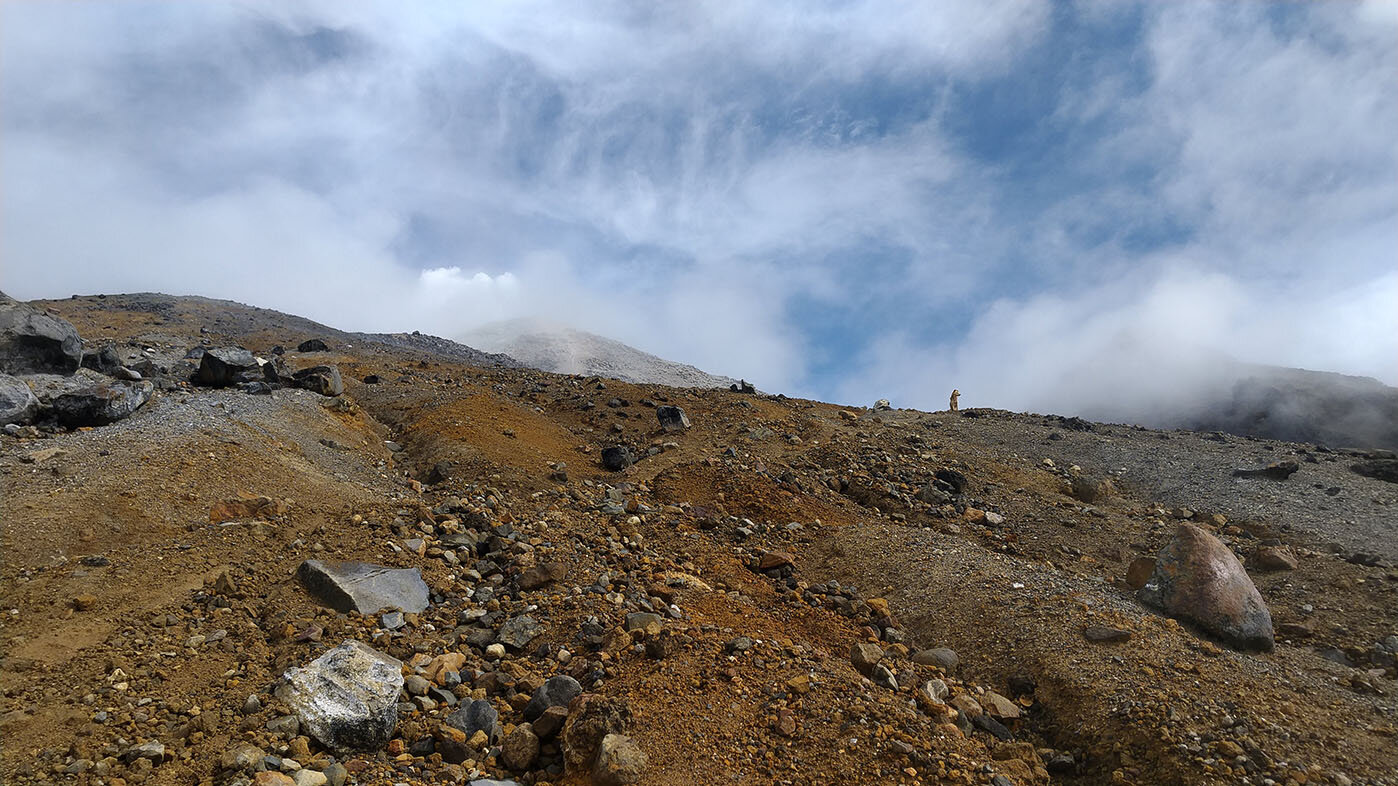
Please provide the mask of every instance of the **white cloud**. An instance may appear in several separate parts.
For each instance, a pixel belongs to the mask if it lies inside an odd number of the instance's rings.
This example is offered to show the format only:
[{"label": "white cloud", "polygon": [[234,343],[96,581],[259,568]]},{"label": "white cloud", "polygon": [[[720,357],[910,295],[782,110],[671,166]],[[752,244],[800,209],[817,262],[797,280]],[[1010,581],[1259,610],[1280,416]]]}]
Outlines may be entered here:
[{"label": "white cloud", "polygon": [[[542,315],[613,336],[658,354],[782,390],[835,396],[837,382],[809,377],[816,326],[795,322],[783,307],[796,294],[868,314],[869,355],[849,360],[863,375],[837,392],[939,406],[954,377],[971,403],[1066,408],[1106,374],[1093,359],[1129,356],[1167,368],[1174,335],[1251,360],[1352,371],[1390,379],[1398,334],[1382,316],[1398,239],[1398,56],[1391,3],[1294,7],[1281,25],[1268,4],[1049,5],[1011,0],[933,4],[732,2],[711,5],[421,4],[404,9],[380,3],[102,5],[25,3],[0,5],[0,286],[22,297],[146,289],[222,296],[302,314],[348,329],[429,331],[451,336],[492,319]],[[1144,39],[1125,62],[1145,65],[1142,77],[1109,59],[1066,88],[1043,126],[1095,128],[1065,151],[1089,184],[1016,183],[1013,168],[976,158],[946,112],[958,93],[1014,73],[1074,7],[1093,25],[1143,15]],[[1164,223],[1178,225],[1179,239],[1142,251],[1128,236]],[[867,272],[858,251],[877,243],[898,250],[897,261]],[[888,302],[921,304],[907,328],[886,333]],[[928,339],[928,325],[965,311],[972,322],[941,339]],[[1163,375],[1140,393],[1177,392],[1192,377]]]}]

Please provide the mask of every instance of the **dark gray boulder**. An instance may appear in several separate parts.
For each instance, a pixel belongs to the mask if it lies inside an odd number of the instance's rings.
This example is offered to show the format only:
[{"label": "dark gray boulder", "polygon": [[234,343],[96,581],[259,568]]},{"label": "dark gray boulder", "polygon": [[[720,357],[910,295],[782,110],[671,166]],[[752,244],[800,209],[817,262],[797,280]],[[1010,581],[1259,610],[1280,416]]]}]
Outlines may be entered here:
[{"label": "dark gray boulder", "polygon": [[549,707],[558,706],[566,707],[574,698],[582,693],[582,687],[576,679],[567,675],[555,675],[547,680],[535,690],[523,711],[524,719],[532,722],[541,716]]},{"label": "dark gray boulder", "polygon": [[28,424],[39,410],[39,403],[29,386],[22,381],[7,374],[0,374],[0,425],[7,425],[13,423]]},{"label": "dark gray boulder", "polygon": [[684,431],[691,427],[691,423],[682,409],[675,406],[658,406],[655,411],[660,425],[665,431],[670,432]]},{"label": "dark gray boulder", "polygon": [[0,373],[18,374],[37,373],[71,374],[80,367],[82,359],[82,342],[75,328],[67,321],[0,294]]},{"label": "dark gray boulder", "polygon": [[1398,459],[1388,458],[1373,458],[1353,464],[1350,468],[1352,472],[1367,477],[1391,483],[1398,483]]},{"label": "dark gray boulder", "polygon": [[445,719],[446,724],[464,733],[468,740],[478,731],[485,732],[491,744],[497,743],[502,732],[498,719],[498,713],[488,700],[480,699],[460,706]]},{"label": "dark gray boulder", "polygon": [[263,373],[257,360],[248,350],[237,347],[222,347],[205,350],[202,354],[194,380],[197,384],[214,387],[224,387],[245,382],[263,381]]},{"label": "dark gray boulder", "polygon": [[289,706],[299,720],[300,728],[333,751],[371,750],[383,747],[391,737],[397,724],[397,698],[403,687],[402,662],[357,641],[347,641],[303,667],[289,670],[276,690],[276,695]]},{"label": "dark gray boulder", "polygon": [[621,471],[634,463],[635,458],[630,448],[625,446],[614,446],[603,449],[601,453],[601,463],[604,469],[611,471]]},{"label": "dark gray boulder", "polygon": [[53,399],[49,406],[49,415],[58,423],[69,428],[106,425],[128,417],[148,401],[154,386],[149,382],[129,382],[110,380],[62,394]]},{"label": "dark gray boulder", "polygon": [[1273,626],[1269,609],[1239,560],[1227,546],[1205,530],[1190,524],[1181,524],[1171,542],[1157,555],[1154,572],[1136,594],[1141,601],[1178,619],[1192,623],[1201,629],[1238,649],[1272,651],[1274,644]]},{"label": "dark gray boulder", "polygon": [[337,367],[325,365],[320,365],[297,371],[292,375],[292,379],[296,386],[305,389],[310,390],[324,396],[338,396],[344,391],[342,379]]},{"label": "dark gray boulder", "polygon": [[328,344],[320,339],[310,339],[300,343],[297,348],[298,352],[306,353],[313,352],[324,352],[329,350]]},{"label": "dark gray boulder", "polygon": [[297,571],[297,578],[316,599],[325,605],[340,612],[356,611],[362,614],[372,614],[383,608],[396,608],[408,613],[421,613],[429,606],[429,589],[417,569],[398,569],[356,561],[338,562],[307,560],[300,565]]}]

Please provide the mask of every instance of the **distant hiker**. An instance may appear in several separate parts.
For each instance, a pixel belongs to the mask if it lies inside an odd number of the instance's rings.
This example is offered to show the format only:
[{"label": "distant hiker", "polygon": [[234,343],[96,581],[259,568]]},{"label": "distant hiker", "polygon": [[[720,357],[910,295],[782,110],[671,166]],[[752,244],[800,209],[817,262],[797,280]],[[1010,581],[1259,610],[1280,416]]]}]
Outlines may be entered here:
[{"label": "distant hiker", "polygon": [[959,410],[958,401],[960,394],[958,389],[954,389],[950,396],[950,411],[955,412]]}]

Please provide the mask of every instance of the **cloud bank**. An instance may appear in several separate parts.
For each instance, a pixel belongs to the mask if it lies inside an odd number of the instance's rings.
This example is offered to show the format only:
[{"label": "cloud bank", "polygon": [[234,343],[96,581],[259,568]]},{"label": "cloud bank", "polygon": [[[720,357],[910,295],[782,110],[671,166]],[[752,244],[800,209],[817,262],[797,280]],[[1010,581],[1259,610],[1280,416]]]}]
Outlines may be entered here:
[{"label": "cloud bank", "polygon": [[1219,356],[1398,379],[1398,16],[1392,3],[1315,4],[1006,2],[679,5],[530,3],[458,4],[293,3],[3,4],[0,14],[0,287],[19,297],[61,297],[74,292],[151,290],[225,297],[305,315],[349,330],[420,330],[452,336],[497,319],[539,315],[617,338],[655,354],[799,395],[939,408],[953,386],[968,404],[1098,415],[1176,401],[1217,373]]}]

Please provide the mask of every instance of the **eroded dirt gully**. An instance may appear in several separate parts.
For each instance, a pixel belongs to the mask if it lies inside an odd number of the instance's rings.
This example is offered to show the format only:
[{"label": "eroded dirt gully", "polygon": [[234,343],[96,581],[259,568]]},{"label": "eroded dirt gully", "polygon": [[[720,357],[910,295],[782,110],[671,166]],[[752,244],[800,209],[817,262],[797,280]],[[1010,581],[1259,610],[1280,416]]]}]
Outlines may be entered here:
[{"label": "eroded dirt gully", "polygon": [[[1035,415],[854,410],[813,402],[466,366],[415,350],[354,342],[305,321],[209,301],[54,301],[88,336],[165,346],[240,343],[258,352],[326,335],[347,342],[288,362],[338,364],[347,390],[335,400],[287,389],[265,397],[175,385],[114,426],[0,444],[4,490],[0,777],[7,783],[226,783],[219,758],[239,741],[322,768],[335,758],[305,738],[272,730],[283,712],[269,692],[280,675],[348,637],[373,642],[403,659],[460,652],[473,679],[461,696],[489,698],[513,728],[522,698],[547,675],[569,671],[630,708],[633,734],[650,757],[642,783],[1016,783],[1398,783],[1393,676],[1373,643],[1395,633],[1398,578],[1389,561],[1367,566],[1346,559],[1366,544],[1391,560],[1392,485],[1348,473],[1345,454],[1300,445],[1076,423]],[[1295,571],[1252,574],[1283,633],[1273,654],[1238,654],[1142,607],[1121,583],[1132,558],[1157,551],[1186,514],[1248,557],[1270,537],[1296,550]],[[496,585],[498,615],[534,614],[545,629],[532,649],[489,661],[456,614],[480,609],[457,568],[410,540],[438,548],[456,515],[523,532]],[[484,775],[530,783],[587,783],[587,774],[557,768],[562,744],[547,743],[536,767],[513,770],[485,749],[466,762],[445,762],[436,750],[446,707],[404,713],[394,751],[369,751],[344,760],[357,782],[458,782]],[[311,556],[418,568],[441,602],[402,630],[385,630],[376,615],[335,615],[313,603],[292,575]],[[1007,742],[919,703],[914,692],[931,678],[990,705],[989,690],[1016,702]],[[682,611],[658,636],[630,635],[619,626],[638,599],[658,593]],[[262,519],[211,523],[211,507],[246,494],[280,500],[286,512]],[[1294,478],[1270,485],[1231,481],[1230,469],[1288,457],[1305,462]],[[851,665],[851,645],[878,641],[900,690],[877,685]],[[917,490],[948,469],[967,480],[959,509],[921,501]],[[518,579],[535,557],[567,566],[558,584],[525,589]],[[1088,504],[1068,493],[1074,474],[1110,478],[1117,489]],[[158,739],[168,752],[153,770],[120,761],[123,750]],[[641,460],[619,473],[601,469],[597,451],[612,444],[630,445]],[[659,430],[653,404],[681,405],[694,425],[682,434]],[[914,665],[909,654],[930,646],[954,649],[957,664]],[[1088,624],[1130,632],[1126,642],[1088,642]],[[1000,523],[966,520],[963,507],[998,512]],[[105,776],[75,765],[111,759]],[[792,563],[759,573],[762,558]]]}]

